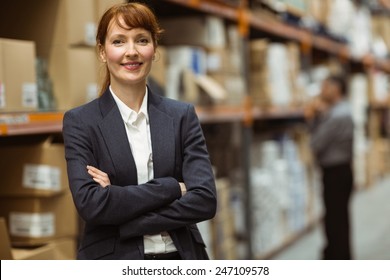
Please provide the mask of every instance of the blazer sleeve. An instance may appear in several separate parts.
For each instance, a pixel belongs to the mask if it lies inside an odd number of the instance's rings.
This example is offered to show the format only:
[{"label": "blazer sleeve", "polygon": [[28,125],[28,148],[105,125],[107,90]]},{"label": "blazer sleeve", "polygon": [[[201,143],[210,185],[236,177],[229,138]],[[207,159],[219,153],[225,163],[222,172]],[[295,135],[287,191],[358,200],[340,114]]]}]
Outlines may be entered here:
[{"label": "blazer sleeve", "polygon": [[120,226],[120,238],[124,239],[147,234],[156,234],[165,231],[171,230],[210,219],[216,214],[216,192],[214,176],[212,170],[210,161],[201,127],[193,106],[189,105],[182,130],[183,153],[182,172],[184,182],[187,188],[187,193],[179,199],[166,206],[156,210],[152,211],[134,219]]},{"label": "blazer sleeve", "polygon": [[[122,224],[143,214],[157,209],[168,204],[181,197],[181,192],[179,184],[176,179],[169,177],[155,179],[144,184],[139,185],[119,186],[111,185],[105,188],[96,183],[87,172],[86,165],[93,165],[97,166],[97,162],[95,154],[99,152],[98,148],[94,147],[92,139],[92,132],[88,131],[88,126],[83,123],[82,118],[72,111],[68,111],[64,116],[63,125],[63,131],[69,183],[75,205],[81,217],[87,222],[91,224],[106,225],[117,225]],[[160,191],[164,188],[164,192]]]}]

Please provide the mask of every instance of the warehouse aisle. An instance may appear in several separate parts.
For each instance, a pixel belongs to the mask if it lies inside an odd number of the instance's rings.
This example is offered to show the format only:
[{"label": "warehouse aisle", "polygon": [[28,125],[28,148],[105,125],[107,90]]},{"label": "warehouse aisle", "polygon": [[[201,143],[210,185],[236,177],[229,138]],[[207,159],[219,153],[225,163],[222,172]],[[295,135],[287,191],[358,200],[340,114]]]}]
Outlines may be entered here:
[{"label": "warehouse aisle", "polygon": [[[387,215],[390,213],[390,177],[386,177],[370,189],[355,192],[352,201],[351,208],[353,233],[354,259],[369,260],[383,259],[390,260],[390,220]],[[322,225],[320,224],[310,232],[282,252],[273,257],[273,259],[288,260],[296,259],[299,260],[315,260],[320,258],[323,244]]]}]

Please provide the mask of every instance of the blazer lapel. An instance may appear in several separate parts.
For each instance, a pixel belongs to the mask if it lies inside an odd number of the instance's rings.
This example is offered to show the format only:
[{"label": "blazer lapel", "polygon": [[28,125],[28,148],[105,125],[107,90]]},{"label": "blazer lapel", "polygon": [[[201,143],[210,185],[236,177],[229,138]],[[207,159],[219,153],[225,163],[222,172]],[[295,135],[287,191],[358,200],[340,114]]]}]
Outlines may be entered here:
[{"label": "blazer lapel", "polygon": [[137,172],[135,162],[130,147],[125,128],[120,112],[108,88],[101,98],[100,103],[101,110],[103,115],[103,119],[99,125],[100,130],[106,143],[107,149],[110,154],[114,168],[115,168],[117,181],[114,184],[121,185],[137,184]]},{"label": "blazer lapel", "polygon": [[148,113],[149,113],[151,137],[153,157],[154,175],[156,178],[160,177],[173,176],[175,168],[175,138],[174,125],[172,117],[162,110],[160,105],[161,97],[154,95],[149,89],[149,97],[148,95],[149,104]]}]

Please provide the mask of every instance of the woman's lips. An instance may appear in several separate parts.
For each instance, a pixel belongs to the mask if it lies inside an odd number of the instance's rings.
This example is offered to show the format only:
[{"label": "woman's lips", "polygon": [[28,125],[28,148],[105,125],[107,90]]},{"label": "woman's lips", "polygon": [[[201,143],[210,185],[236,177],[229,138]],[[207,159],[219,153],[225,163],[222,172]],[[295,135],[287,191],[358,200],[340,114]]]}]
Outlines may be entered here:
[{"label": "woman's lips", "polygon": [[128,62],[130,63],[126,63],[120,64],[126,69],[130,71],[138,70],[142,65],[144,63],[138,62]]}]

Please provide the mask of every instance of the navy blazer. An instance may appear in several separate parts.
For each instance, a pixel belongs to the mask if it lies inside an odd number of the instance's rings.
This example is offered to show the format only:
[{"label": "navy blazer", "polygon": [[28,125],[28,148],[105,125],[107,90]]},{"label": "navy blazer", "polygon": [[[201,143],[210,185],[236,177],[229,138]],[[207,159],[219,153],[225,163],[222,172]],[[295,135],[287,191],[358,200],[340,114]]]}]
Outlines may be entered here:
[{"label": "navy blazer", "polygon": [[[208,259],[204,244],[196,223],[213,218],[216,211],[216,194],[215,183],[203,133],[193,106],[188,104],[155,95],[149,89],[148,108],[153,156],[154,179],[144,184],[137,184],[137,172],[121,114],[108,88],[101,97],[87,104],[71,110],[65,113],[63,123],[63,131],[69,183],[75,205],[81,218],[85,221],[85,227],[78,253],[78,259],[144,259],[143,236],[157,234],[167,230],[183,259]],[[110,186],[103,188],[96,183],[87,172],[86,165],[92,165],[107,173],[111,182]],[[182,197],[179,182],[184,182],[187,188],[187,194]]]}]

